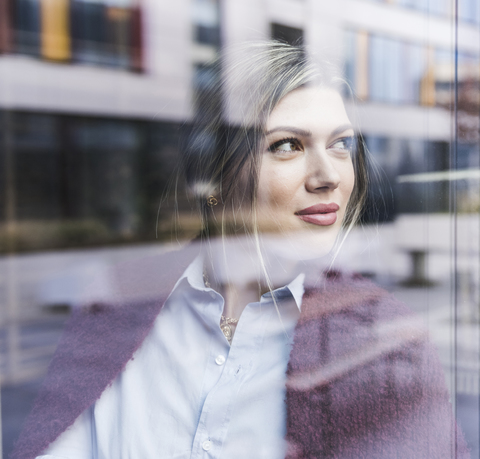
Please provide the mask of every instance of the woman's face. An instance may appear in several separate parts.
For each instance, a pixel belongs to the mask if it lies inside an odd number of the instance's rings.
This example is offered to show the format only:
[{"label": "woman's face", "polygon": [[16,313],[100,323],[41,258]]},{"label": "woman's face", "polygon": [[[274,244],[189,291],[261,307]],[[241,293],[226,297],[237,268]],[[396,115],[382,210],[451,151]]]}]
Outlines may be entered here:
[{"label": "woman's face", "polygon": [[318,257],[330,251],[339,232],[345,212],[355,182],[352,155],[354,140],[354,131],[348,118],[341,96],[333,90],[311,87],[296,89],[283,98],[271,113],[267,123],[259,177],[258,198],[258,218],[260,230],[278,233],[287,237],[289,249],[297,249],[302,258]]}]

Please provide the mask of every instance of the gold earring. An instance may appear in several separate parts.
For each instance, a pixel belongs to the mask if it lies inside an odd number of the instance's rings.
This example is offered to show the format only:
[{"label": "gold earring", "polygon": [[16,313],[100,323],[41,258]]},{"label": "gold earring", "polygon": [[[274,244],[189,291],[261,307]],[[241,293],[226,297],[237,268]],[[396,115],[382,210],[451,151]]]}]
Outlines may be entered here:
[{"label": "gold earring", "polygon": [[206,201],[208,206],[212,208],[218,204],[218,200],[212,195],[210,195],[207,199]]}]

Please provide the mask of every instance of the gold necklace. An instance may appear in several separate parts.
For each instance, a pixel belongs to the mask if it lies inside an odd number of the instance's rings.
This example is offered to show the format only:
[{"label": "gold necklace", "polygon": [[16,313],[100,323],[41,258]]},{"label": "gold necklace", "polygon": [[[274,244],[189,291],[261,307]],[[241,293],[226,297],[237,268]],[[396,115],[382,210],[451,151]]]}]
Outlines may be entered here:
[{"label": "gold necklace", "polygon": [[204,283],[207,288],[211,288],[211,284],[209,282],[208,276],[205,270],[204,269],[203,274]]},{"label": "gold necklace", "polygon": [[231,343],[233,337],[233,333],[231,325],[235,325],[236,326],[239,320],[240,319],[226,317],[222,315],[221,317],[220,326],[221,329],[228,342]]},{"label": "gold necklace", "polygon": [[[238,324],[239,319],[226,317],[227,316],[221,315],[220,327],[224,335],[230,344],[233,338],[233,334],[232,325],[235,326]],[[211,284],[209,282],[208,275],[204,269],[203,276],[205,285],[207,288],[211,288]]]}]

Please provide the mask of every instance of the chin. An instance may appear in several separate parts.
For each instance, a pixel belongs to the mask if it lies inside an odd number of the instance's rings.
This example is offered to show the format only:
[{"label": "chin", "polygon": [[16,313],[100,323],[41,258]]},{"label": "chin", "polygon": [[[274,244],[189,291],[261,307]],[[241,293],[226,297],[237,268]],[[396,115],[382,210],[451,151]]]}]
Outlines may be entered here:
[{"label": "chin", "polygon": [[329,257],[335,245],[340,229],[336,227],[334,228],[323,229],[319,231],[311,230],[299,230],[293,231],[262,234],[262,246],[269,252],[282,258],[294,261],[306,261]]}]

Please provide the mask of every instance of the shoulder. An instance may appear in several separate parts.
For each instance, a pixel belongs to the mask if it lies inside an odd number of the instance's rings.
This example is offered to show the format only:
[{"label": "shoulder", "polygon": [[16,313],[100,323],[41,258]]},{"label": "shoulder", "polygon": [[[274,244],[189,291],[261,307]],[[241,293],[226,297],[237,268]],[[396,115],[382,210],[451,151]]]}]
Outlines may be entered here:
[{"label": "shoulder", "polygon": [[338,273],[325,277],[313,287],[307,288],[300,319],[297,325],[288,368],[287,383],[288,440],[301,455],[292,452],[291,457],[365,457],[375,458],[392,457],[444,457],[444,451],[450,451],[458,438],[459,446],[463,448],[461,437],[457,435],[453,414],[442,370],[435,351],[429,340],[421,319],[404,304],[370,281],[357,275]]},{"label": "shoulder", "polygon": [[399,301],[391,294],[368,279],[356,273],[335,271],[327,271],[318,279],[306,285],[304,299],[305,305],[302,309],[302,315],[300,323],[329,315],[341,314],[364,311],[372,311],[380,305],[374,318],[378,320],[386,320],[395,318],[399,316],[407,316],[413,314],[407,305]]},{"label": "shoulder", "polygon": [[326,274],[313,286],[307,286],[302,304],[302,312],[296,328],[290,363],[290,368],[296,371],[308,371],[309,366],[304,366],[307,361],[325,364],[329,362],[338,367],[339,359],[345,359],[357,367],[368,358],[372,363],[390,353],[412,348],[419,343],[428,343],[428,337],[421,318],[413,313],[411,309],[388,292],[367,279],[356,274],[335,272]]},{"label": "shoulder", "polygon": [[[39,455],[89,407],[100,397],[104,390],[122,370],[146,337],[176,281],[198,253],[198,247],[190,245],[180,250],[167,252],[163,254],[130,261],[113,266],[107,277],[109,283],[108,287],[93,285],[88,297],[94,299],[76,308],[67,324],[49,368],[41,391],[27,420],[12,457],[16,459],[33,458]],[[96,295],[99,290],[103,295]]]}]

